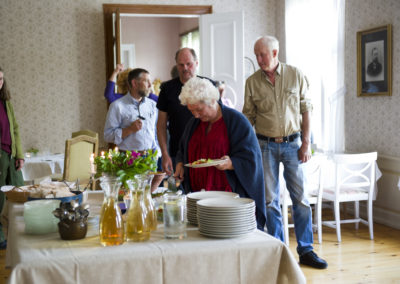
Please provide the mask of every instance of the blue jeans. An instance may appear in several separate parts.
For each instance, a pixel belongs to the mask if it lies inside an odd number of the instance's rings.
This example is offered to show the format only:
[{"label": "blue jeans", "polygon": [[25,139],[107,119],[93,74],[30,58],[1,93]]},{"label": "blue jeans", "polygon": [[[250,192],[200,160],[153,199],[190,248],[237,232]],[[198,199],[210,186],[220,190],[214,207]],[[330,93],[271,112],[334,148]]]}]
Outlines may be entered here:
[{"label": "blue jeans", "polygon": [[298,254],[302,255],[312,250],[313,237],[312,224],[312,215],[310,206],[304,194],[304,180],[302,164],[298,158],[298,151],[301,145],[301,138],[299,137],[292,142],[286,143],[281,143],[269,142],[259,139],[262,154],[264,170],[266,194],[267,216],[266,226],[269,234],[283,241],[284,237],[280,199],[279,168],[280,161],[284,167],[283,175],[293,204],[293,216],[295,227],[295,232],[298,245],[297,250]]}]

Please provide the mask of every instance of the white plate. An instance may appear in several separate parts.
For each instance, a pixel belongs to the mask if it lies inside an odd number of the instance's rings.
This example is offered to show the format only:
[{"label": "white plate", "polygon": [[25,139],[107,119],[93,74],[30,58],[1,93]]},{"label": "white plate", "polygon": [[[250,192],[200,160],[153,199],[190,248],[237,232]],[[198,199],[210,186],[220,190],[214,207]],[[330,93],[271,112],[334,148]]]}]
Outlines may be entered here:
[{"label": "white plate", "polygon": [[[233,221],[237,220],[239,221],[245,219],[250,219],[254,217],[255,215],[255,213],[253,212],[249,214],[245,213],[243,214],[239,214],[231,215],[233,214],[225,215],[220,215],[208,213],[198,212],[196,216],[199,218],[207,220],[207,219],[223,221]],[[190,215],[193,216],[195,215]]]},{"label": "white plate", "polygon": [[191,165],[193,164],[185,164],[186,167],[196,168],[200,168],[213,166],[222,164],[226,162],[228,160],[220,159],[215,159],[210,162],[199,164]]},{"label": "white plate", "polygon": [[244,224],[240,225],[224,226],[217,226],[213,225],[213,226],[207,224],[199,223],[199,229],[203,231],[218,232],[222,233],[223,232],[233,232],[238,231],[236,232],[250,230],[256,227],[257,225],[256,221],[254,219],[254,221]]},{"label": "white plate", "polygon": [[198,192],[194,192],[187,194],[187,199],[191,201],[195,202],[202,199],[209,198],[226,197],[237,198],[240,196],[236,193],[223,191],[200,191]]},{"label": "white plate", "polygon": [[158,187],[157,189],[152,192],[152,194],[160,194],[165,192],[168,191],[168,188],[164,187]]},{"label": "white plate", "polygon": [[239,219],[239,218],[232,219],[228,219],[214,218],[207,216],[206,217],[199,215],[198,220],[200,223],[217,224],[225,225],[232,224],[241,224],[249,222],[253,222],[255,220],[255,216],[244,217]]},{"label": "white plate", "polygon": [[246,233],[250,231],[253,231],[256,227],[256,225],[252,226],[251,226],[240,228],[232,228],[220,229],[216,230],[215,228],[205,228],[201,226],[199,226],[199,230],[200,232],[216,234],[241,234]]},{"label": "white plate", "polygon": [[15,186],[11,185],[5,185],[1,187],[1,191],[3,192],[7,192],[12,190],[12,188],[13,190]]},{"label": "white plate", "polygon": [[216,211],[220,210],[225,211],[231,209],[247,208],[252,207],[256,204],[255,203],[252,199],[246,198],[206,198],[208,199],[203,199],[197,202],[197,209],[201,208],[199,207],[204,207],[211,208]]}]

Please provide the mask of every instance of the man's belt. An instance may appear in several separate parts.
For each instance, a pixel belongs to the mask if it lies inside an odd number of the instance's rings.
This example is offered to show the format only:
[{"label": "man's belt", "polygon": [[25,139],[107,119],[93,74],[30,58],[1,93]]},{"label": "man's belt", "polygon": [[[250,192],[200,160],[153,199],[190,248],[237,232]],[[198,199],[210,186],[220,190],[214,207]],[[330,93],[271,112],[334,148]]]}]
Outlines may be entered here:
[{"label": "man's belt", "polygon": [[260,134],[256,134],[257,138],[261,140],[264,140],[268,142],[282,143],[284,142],[289,143],[287,142],[292,142],[297,138],[301,136],[301,133],[299,132],[292,134],[288,136],[280,137],[268,137]]}]

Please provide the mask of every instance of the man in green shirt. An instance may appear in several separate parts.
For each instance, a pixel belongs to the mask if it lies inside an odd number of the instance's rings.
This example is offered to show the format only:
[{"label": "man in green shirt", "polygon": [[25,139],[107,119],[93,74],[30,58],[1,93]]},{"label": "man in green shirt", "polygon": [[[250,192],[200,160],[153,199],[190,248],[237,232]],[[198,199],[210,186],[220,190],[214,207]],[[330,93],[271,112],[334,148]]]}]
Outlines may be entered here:
[{"label": "man in green shirt", "polygon": [[310,100],[307,96],[308,82],[300,70],[292,66],[279,62],[278,58],[279,48],[279,42],[275,37],[265,36],[258,39],[255,44],[254,50],[260,69],[247,79],[245,91],[245,101],[243,111],[255,129],[262,153],[265,179],[267,214],[267,229],[269,234],[283,241],[284,239],[281,209],[280,204],[279,165],[281,161],[284,166],[284,176],[293,204],[293,215],[295,226],[295,232],[298,245],[297,250],[300,257],[300,263],[322,269],[327,267],[327,263],[313,252],[313,246],[312,215],[310,206],[304,194],[304,178],[301,163],[305,163],[312,157],[309,149],[310,143],[310,115],[312,108]]}]

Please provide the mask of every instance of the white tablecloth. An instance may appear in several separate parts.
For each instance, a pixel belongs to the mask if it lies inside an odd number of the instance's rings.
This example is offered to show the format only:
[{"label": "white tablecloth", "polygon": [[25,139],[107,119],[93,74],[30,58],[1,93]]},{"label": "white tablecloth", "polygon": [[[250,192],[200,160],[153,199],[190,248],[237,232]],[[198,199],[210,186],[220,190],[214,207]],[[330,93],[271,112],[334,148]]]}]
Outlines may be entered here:
[{"label": "white tablecloth", "polygon": [[228,239],[219,239],[205,238],[199,234],[197,227],[188,227],[188,237],[183,240],[166,240],[163,236],[162,224],[152,235],[150,241],[139,243],[125,243],[121,246],[105,247],[100,246],[98,234],[98,216],[90,219],[88,236],[84,240],[70,241],[64,241],[59,238],[58,233],[43,235],[24,235],[24,224],[22,214],[22,205],[10,204],[9,209],[9,230],[6,265],[12,268],[9,283],[158,283],[172,284],[187,283],[230,283],[305,283],[305,277],[295,259],[288,248],[280,241],[258,230],[244,237]]},{"label": "white tablecloth", "polygon": [[24,181],[32,181],[35,179],[47,176],[54,174],[62,174],[64,167],[64,154],[51,154],[47,155],[41,155],[25,158],[25,162],[24,166],[22,170]]}]

